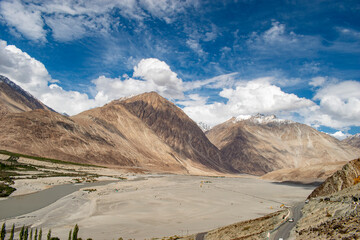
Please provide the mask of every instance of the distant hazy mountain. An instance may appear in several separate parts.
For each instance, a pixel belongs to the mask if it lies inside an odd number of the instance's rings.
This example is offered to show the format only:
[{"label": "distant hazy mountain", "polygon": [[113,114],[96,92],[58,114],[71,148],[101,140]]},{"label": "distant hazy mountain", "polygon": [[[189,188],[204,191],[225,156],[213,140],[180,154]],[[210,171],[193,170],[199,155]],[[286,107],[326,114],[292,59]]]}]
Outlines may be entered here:
[{"label": "distant hazy mountain", "polygon": [[49,108],[27,92],[6,77],[0,75],[0,116],[4,115],[8,113],[16,113],[28,111],[36,109],[49,109]]},{"label": "distant hazy mountain", "polygon": [[359,133],[357,134],[356,134],[352,136],[348,137],[342,141],[352,146],[360,149],[360,133]]},{"label": "distant hazy mountain", "polygon": [[222,124],[216,126],[206,133],[207,136],[212,143],[220,149],[223,155],[236,170],[245,173],[260,175],[276,170],[286,168],[296,168],[310,165],[342,161],[348,161],[359,156],[360,151],[324,133],[318,131],[306,125],[287,120],[277,119],[275,115],[269,116],[257,115],[255,116],[241,116],[237,118],[233,118]]}]

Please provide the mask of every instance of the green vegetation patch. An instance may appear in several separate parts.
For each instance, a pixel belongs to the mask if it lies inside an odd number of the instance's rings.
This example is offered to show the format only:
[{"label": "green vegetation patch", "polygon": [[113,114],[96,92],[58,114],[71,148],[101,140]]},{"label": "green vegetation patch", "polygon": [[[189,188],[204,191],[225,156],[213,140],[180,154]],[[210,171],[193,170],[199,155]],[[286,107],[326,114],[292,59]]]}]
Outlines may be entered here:
[{"label": "green vegetation patch", "polygon": [[15,188],[11,187],[4,183],[0,183],[0,197],[7,197],[13,192],[16,190]]}]

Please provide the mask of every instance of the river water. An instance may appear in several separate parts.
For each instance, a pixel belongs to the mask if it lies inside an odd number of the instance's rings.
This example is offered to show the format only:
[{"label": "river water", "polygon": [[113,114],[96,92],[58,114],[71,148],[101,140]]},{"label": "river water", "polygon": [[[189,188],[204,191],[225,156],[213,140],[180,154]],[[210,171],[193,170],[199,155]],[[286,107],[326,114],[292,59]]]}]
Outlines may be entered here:
[{"label": "river water", "polygon": [[99,182],[74,184],[57,185],[51,188],[47,189],[34,193],[23,195],[11,197],[0,201],[0,220],[6,219],[18,216],[32,212],[45,207],[55,202],[59,199],[76,191],[82,188],[86,188],[91,187],[104,185],[117,181],[103,181]]}]

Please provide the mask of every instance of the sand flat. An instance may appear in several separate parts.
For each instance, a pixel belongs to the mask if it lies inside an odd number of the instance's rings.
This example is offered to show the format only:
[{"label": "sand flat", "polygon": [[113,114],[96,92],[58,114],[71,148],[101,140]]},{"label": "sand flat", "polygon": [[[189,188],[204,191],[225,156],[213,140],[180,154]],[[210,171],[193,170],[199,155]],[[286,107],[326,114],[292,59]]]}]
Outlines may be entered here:
[{"label": "sand flat", "polygon": [[217,178],[190,176],[164,175],[162,176],[144,176],[135,181],[124,181],[96,187],[97,191],[89,193],[81,190],[73,193],[38,211],[7,221],[8,224],[33,224],[33,227],[51,228],[54,235],[64,238],[67,236],[69,229],[77,223],[80,227],[80,234],[81,238],[106,239],[128,238],[145,239],[174,235],[185,235],[205,231],[244,220],[255,218],[280,209],[282,203],[290,205],[294,202],[304,200],[314,187],[298,187],[276,184],[253,178]]}]

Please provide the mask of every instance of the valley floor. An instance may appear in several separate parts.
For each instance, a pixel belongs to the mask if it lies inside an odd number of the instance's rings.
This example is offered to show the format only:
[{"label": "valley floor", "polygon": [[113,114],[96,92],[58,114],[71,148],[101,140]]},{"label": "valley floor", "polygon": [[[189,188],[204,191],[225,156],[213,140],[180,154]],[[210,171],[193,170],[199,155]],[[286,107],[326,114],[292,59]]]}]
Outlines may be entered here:
[{"label": "valley floor", "polygon": [[[37,211],[10,219],[5,219],[8,227],[14,223],[18,226],[26,225],[46,229],[51,228],[54,235],[66,240],[70,229],[77,223],[80,228],[80,236],[85,239],[90,237],[94,239],[117,239],[121,236],[125,239],[150,239],[154,237],[159,237],[177,235],[186,235],[206,231],[241,221],[256,218],[279,210],[282,204],[290,205],[295,202],[302,201],[310,194],[314,187],[310,186],[296,186],[276,184],[250,177],[226,178],[170,175],[137,175],[133,176],[127,176],[128,180],[122,180],[102,186],[91,187],[91,191],[85,189],[77,191],[60,199],[54,203]],[[26,189],[43,186],[51,179],[42,178],[42,180],[36,179],[28,179],[16,184],[19,190],[27,193]],[[117,176],[125,176],[120,171]],[[58,184],[62,183],[54,180],[50,180]]]}]

